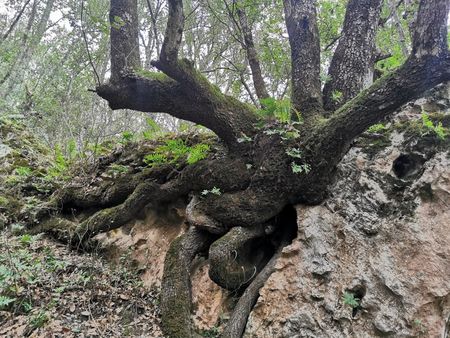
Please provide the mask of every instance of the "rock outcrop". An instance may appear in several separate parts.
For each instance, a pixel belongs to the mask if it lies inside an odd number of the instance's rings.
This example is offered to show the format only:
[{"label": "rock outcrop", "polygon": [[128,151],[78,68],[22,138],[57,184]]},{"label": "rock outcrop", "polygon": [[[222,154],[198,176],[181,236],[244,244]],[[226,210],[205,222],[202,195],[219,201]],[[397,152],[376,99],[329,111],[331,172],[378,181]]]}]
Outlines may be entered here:
[{"label": "rock outcrop", "polygon": [[[331,195],[323,204],[315,206],[297,206],[298,236],[283,252],[274,272],[264,287],[247,324],[245,337],[378,337],[382,336],[401,337],[447,337],[449,333],[450,311],[450,157],[448,140],[437,147],[432,135],[423,131],[414,138],[401,127],[402,121],[410,123],[421,118],[417,108],[439,107],[424,99],[405,109],[378,138],[373,135],[365,135],[375,141],[359,140],[339,166],[338,180],[330,189]],[[448,102],[448,96],[436,101],[444,107]],[[388,147],[379,147],[380,138],[384,138]]]}]

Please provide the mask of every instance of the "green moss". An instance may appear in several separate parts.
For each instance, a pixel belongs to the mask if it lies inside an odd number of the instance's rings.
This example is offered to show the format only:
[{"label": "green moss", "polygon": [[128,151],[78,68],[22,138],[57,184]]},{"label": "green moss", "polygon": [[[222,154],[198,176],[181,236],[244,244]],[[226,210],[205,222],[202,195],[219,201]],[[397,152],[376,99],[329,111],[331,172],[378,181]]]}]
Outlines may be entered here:
[{"label": "green moss", "polygon": [[8,206],[9,202],[9,201],[6,197],[2,196],[0,196],[0,207],[4,207]]},{"label": "green moss", "polygon": [[136,75],[138,75],[142,77],[154,80],[162,81],[161,82],[170,80],[170,78],[168,76],[161,72],[153,72],[146,69],[141,68],[134,71]]}]

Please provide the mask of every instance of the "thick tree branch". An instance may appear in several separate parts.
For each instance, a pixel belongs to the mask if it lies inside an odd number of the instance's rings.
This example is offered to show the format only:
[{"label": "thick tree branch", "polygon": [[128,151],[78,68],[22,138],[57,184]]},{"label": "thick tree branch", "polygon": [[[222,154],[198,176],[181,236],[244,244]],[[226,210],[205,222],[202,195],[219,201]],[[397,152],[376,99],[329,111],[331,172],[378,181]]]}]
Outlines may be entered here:
[{"label": "thick tree branch", "polygon": [[109,84],[99,86],[96,91],[100,96],[108,101],[111,108],[116,109],[127,108],[147,112],[165,112],[179,118],[203,125],[216,133],[232,149],[243,147],[237,140],[244,134],[252,134],[257,117],[252,107],[224,94],[195,69],[194,65],[190,61],[183,59],[178,59],[178,52],[181,42],[184,23],[182,0],[169,0],[169,18],[159,60],[151,63],[171,78],[155,73],[138,71],[140,67],[139,55],[138,36],[137,5],[136,0],[111,0],[110,18],[111,24],[111,54],[112,76]]},{"label": "thick tree branch", "polygon": [[285,17],[291,49],[292,75],[292,99],[293,108],[301,113],[306,122],[323,111],[322,102],[320,76],[320,44],[316,13],[316,0],[284,0]]},{"label": "thick tree branch", "polygon": [[381,12],[382,0],[352,0],[348,2],[342,33],[335,53],[332,59],[328,74],[331,79],[324,85],[324,106],[326,110],[333,111],[349,100],[357,95],[363,88],[367,87],[372,83],[375,48],[375,37]]},{"label": "thick tree branch", "polygon": [[362,133],[370,126],[378,122],[406,103],[420,96],[425,91],[443,82],[450,80],[450,61],[449,57],[441,58],[429,56],[418,60],[410,60],[396,72],[380,79],[368,89],[364,91],[337,111],[322,127],[315,135],[315,141],[310,142],[319,146],[319,150],[314,146],[320,158],[324,160],[330,168],[337,164],[350,147],[351,141]]}]

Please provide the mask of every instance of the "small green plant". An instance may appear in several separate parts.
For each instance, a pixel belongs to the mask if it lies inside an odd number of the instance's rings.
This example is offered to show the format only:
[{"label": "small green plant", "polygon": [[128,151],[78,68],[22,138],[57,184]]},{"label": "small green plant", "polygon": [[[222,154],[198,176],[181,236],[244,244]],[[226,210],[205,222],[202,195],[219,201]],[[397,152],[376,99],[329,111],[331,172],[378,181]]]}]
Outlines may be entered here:
[{"label": "small green plant", "polygon": [[202,144],[202,143],[196,145],[189,150],[189,152],[187,160],[188,164],[193,164],[207,157],[208,154],[210,150],[210,146],[207,144]]},{"label": "small green plant", "polygon": [[351,306],[349,307],[355,308],[359,307],[360,303],[360,299],[356,297],[355,296],[353,293],[348,292],[344,292],[342,298],[342,302],[346,305]]},{"label": "small green plant", "polygon": [[147,129],[142,132],[143,137],[147,140],[151,140],[155,138],[155,137],[161,130],[160,126],[152,119],[150,118],[148,118],[146,119]]},{"label": "small green plant", "polygon": [[215,326],[211,328],[210,329],[201,331],[201,336],[207,338],[216,338],[220,337],[220,331],[218,327],[216,326]]},{"label": "small green plant", "polygon": [[45,311],[41,310],[35,314],[30,318],[29,323],[30,327],[33,329],[35,329],[43,327],[49,320],[50,319],[48,315]]},{"label": "small green plant", "polygon": [[214,187],[210,190],[203,190],[201,193],[201,195],[205,196],[209,194],[211,194],[215,195],[220,196],[222,193],[220,189],[221,188]]},{"label": "small green plant", "polygon": [[20,239],[19,238],[21,244],[26,246],[30,245],[33,241],[34,239],[32,235],[28,234],[25,234],[21,236]]},{"label": "small green plant", "polygon": [[112,173],[119,174],[123,173],[127,173],[129,169],[129,167],[124,165],[115,164],[111,164],[109,167],[108,171]]},{"label": "small green plant", "polygon": [[19,176],[24,177],[30,176],[32,172],[32,169],[28,167],[23,166],[21,167],[16,167],[14,171],[15,175]]},{"label": "small green plant", "polygon": [[337,90],[335,90],[334,92],[333,90],[331,97],[332,101],[337,103],[341,102],[341,101],[343,97],[343,93]]},{"label": "small green plant", "polygon": [[375,124],[368,128],[367,131],[370,133],[379,133],[384,131],[388,129],[386,126],[380,123],[376,124]]},{"label": "small green plant", "polygon": [[421,334],[422,335],[426,333],[427,331],[427,327],[423,324],[422,320],[416,318],[416,319],[413,320],[412,325],[415,331]]},{"label": "small green plant", "polygon": [[425,129],[425,131],[424,135],[431,133],[434,133],[439,139],[443,140],[446,138],[447,134],[446,130],[443,126],[441,122],[440,122],[436,125],[434,125],[429,116],[429,115],[424,112],[421,115],[422,120],[422,124]]},{"label": "small green plant", "polygon": [[6,197],[0,196],[0,207],[4,207],[8,206],[9,202],[9,201]]},{"label": "small green plant", "polygon": [[111,24],[111,25],[113,28],[118,30],[126,24],[124,20],[120,17],[118,16],[114,16],[113,21]]},{"label": "small green plant", "polygon": [[69,160],[65,157],[63,153],[60,145],[56,145],[54,151],[54,162],[53,162],[51,167],[47,169],[47,174],[45,177],[46,180],[50,181],[56,178],[67,178],[66,174],[69,168]]},{"label": "small green plant", "polygon": [[296,174],[304,173],[307,174],[310,172],[311,168],[312,167],[308,164],[297,164],[296,162],[292,162],[291,165],[292,172]]},{"label": "small green plant", "polygon": [[298,148],[289,148],[286,150],[286,154],[291,157],[296,158],[302,158],[302,151]]},{"label": "small green plant", "polygon": [[10,305],[16,301],[16,298],[12,298],[5,296],[0,295],[0,310],[2,310],[6,308]]},{"label": "small green plant", "polygon": [[133,140],[134,136],[134,134],[132,132],[128,131],[123,131],[121,135],[121,140],[118,142],[122,144],[127,144],[131,142]]},{"label": "small green plant", "polygon": [[250,142],[252,141],[252,138],[248,136],[244,133],[240,134],[242,135],[241,137],[237,139],[238,144],[239,143]]}]

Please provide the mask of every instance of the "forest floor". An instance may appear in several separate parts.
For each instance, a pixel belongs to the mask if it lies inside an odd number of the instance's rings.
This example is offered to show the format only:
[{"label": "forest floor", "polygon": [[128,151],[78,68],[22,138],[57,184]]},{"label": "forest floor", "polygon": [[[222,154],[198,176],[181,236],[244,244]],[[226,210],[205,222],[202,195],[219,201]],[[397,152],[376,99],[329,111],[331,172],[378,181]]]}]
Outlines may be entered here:
[{"label": "forest floor", "polygon": [[42,235],[15,235],[8,231],[1,231],[0,236],[0,337],[162,337],[159,325],[159,291],[144,288],[136,270],[130,265],[126,256],[122,257],[120,264],[114,265],[105,261],[99,254],[94,253],[86,254],[77,252]]}]

